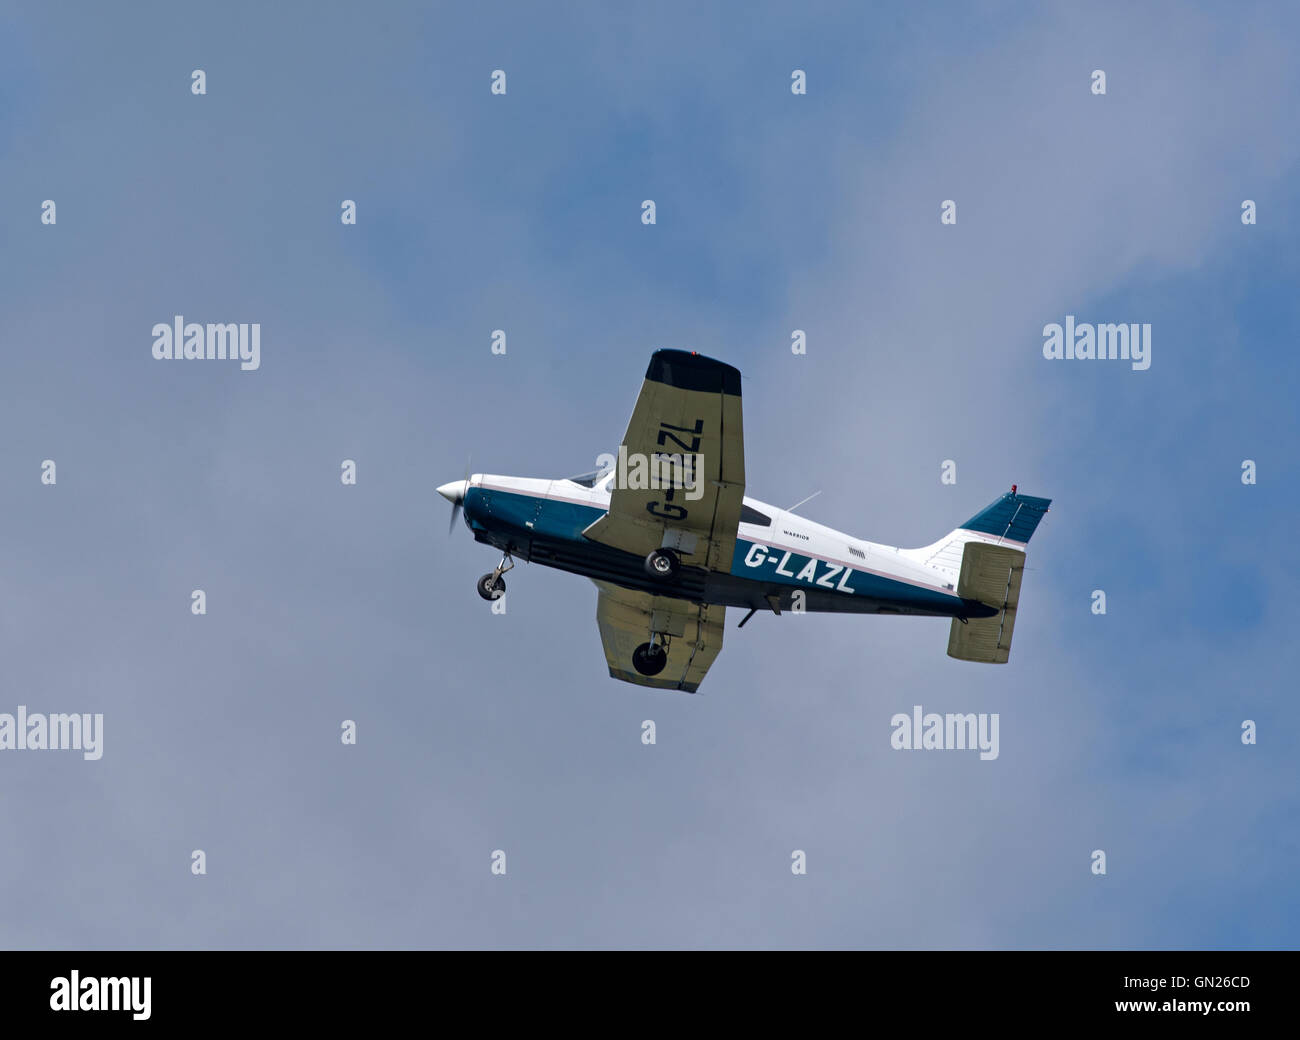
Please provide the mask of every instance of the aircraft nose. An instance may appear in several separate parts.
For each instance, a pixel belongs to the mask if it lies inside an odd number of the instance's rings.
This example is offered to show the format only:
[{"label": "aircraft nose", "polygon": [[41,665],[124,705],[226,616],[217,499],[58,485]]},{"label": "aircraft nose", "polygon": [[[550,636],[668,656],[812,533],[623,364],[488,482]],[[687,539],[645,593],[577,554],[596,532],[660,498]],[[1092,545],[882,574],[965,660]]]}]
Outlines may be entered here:
[{"label": "aircraft nose", "polygon": [[455,506],[463,503],[469,482],[464,480],[447,483],[437,488],[438,494]]}]

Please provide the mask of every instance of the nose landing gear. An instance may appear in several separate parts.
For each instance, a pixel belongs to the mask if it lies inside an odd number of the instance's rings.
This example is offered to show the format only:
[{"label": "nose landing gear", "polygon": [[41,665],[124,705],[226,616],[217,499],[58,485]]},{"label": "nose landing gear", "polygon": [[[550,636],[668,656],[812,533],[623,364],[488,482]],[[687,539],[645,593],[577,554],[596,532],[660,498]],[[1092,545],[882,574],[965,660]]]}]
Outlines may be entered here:
[{"label": "nose landing gear", "polygon": [[505,594],[506,586],[501,574],[513,568],[514,563],[508,551],[506,552],[498,565],[491,573],[483,575],[477,582],[477,592],[483,599],[491,601],[499,599]]}]

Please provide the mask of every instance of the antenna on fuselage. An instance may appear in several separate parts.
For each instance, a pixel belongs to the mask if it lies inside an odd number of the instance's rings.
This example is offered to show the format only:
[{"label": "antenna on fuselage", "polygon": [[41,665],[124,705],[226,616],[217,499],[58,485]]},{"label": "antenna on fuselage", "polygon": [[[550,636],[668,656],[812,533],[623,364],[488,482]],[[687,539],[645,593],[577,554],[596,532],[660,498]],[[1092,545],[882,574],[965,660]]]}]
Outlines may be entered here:
[{"label": "antenna on fuselage", "polygon": [[822,493],[822,491],[818,490],[811,495],[785,510],[787,512],[791,512]]}]

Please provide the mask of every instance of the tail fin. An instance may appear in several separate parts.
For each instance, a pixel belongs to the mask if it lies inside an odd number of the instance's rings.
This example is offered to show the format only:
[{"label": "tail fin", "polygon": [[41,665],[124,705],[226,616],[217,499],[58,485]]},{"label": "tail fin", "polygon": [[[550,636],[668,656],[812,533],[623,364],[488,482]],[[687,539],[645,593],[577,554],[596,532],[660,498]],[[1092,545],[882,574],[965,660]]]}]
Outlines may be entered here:
[{"label": "tail fin", "polygon": [[1051,499],[1019,495],[1014,484],[1012,490],[991,504],[964,524],[957,530],[994,535],[999,539],[998,544],[1009,544],[1022,549],[1026,546],[1051,503]]},{"label": "tail fin", "polygon": [[1051,499],[1020,495],[1014,484],[1012,489],[960,526],[929,546],[906,551],[912,558],[944,573],[955,586],[960,575],[965,547],[970,541],[1024,550],[1051,503]]},{"label": "tail fin", "polygon": [[958,596],[994,609],[997,613],[984,617],[956,618],[951,621],[948,655],[958,659],[989,663],[1008,662],[1028,544],[1052,500],[1019,494],[1014,484],[1011,490],[934,544],[907,552],[909,556],[946,574]]}]

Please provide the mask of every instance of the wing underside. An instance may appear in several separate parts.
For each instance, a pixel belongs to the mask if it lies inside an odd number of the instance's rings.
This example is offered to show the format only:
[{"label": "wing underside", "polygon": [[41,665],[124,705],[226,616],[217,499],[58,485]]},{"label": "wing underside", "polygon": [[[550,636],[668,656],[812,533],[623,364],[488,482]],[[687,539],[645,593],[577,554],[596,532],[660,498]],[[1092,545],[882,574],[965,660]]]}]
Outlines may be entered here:
[{"label": "wing underside", "polygon": [[[610,675],[614,678],[648,687],[694,693],[721,649],[726,608],[718,605],[704,605],[627,589],[597,580],[598,596],[597,620]],[[633,654],[637,647],[648,641],[652,632],[668,635],[667,664],[657,676],[644,676],[635,671],[632,664]]]},{"label": "wing underside", "polygon": [[583,532],[593,541],[642,556],[662,546],[674,549],[684,565],[726,572],[730,570],[744,492],[744,463],[740,373],[730,365],[684,351],[658,350],[653,356],[620,449],[623,472],[612,490],[609,512]]}]

